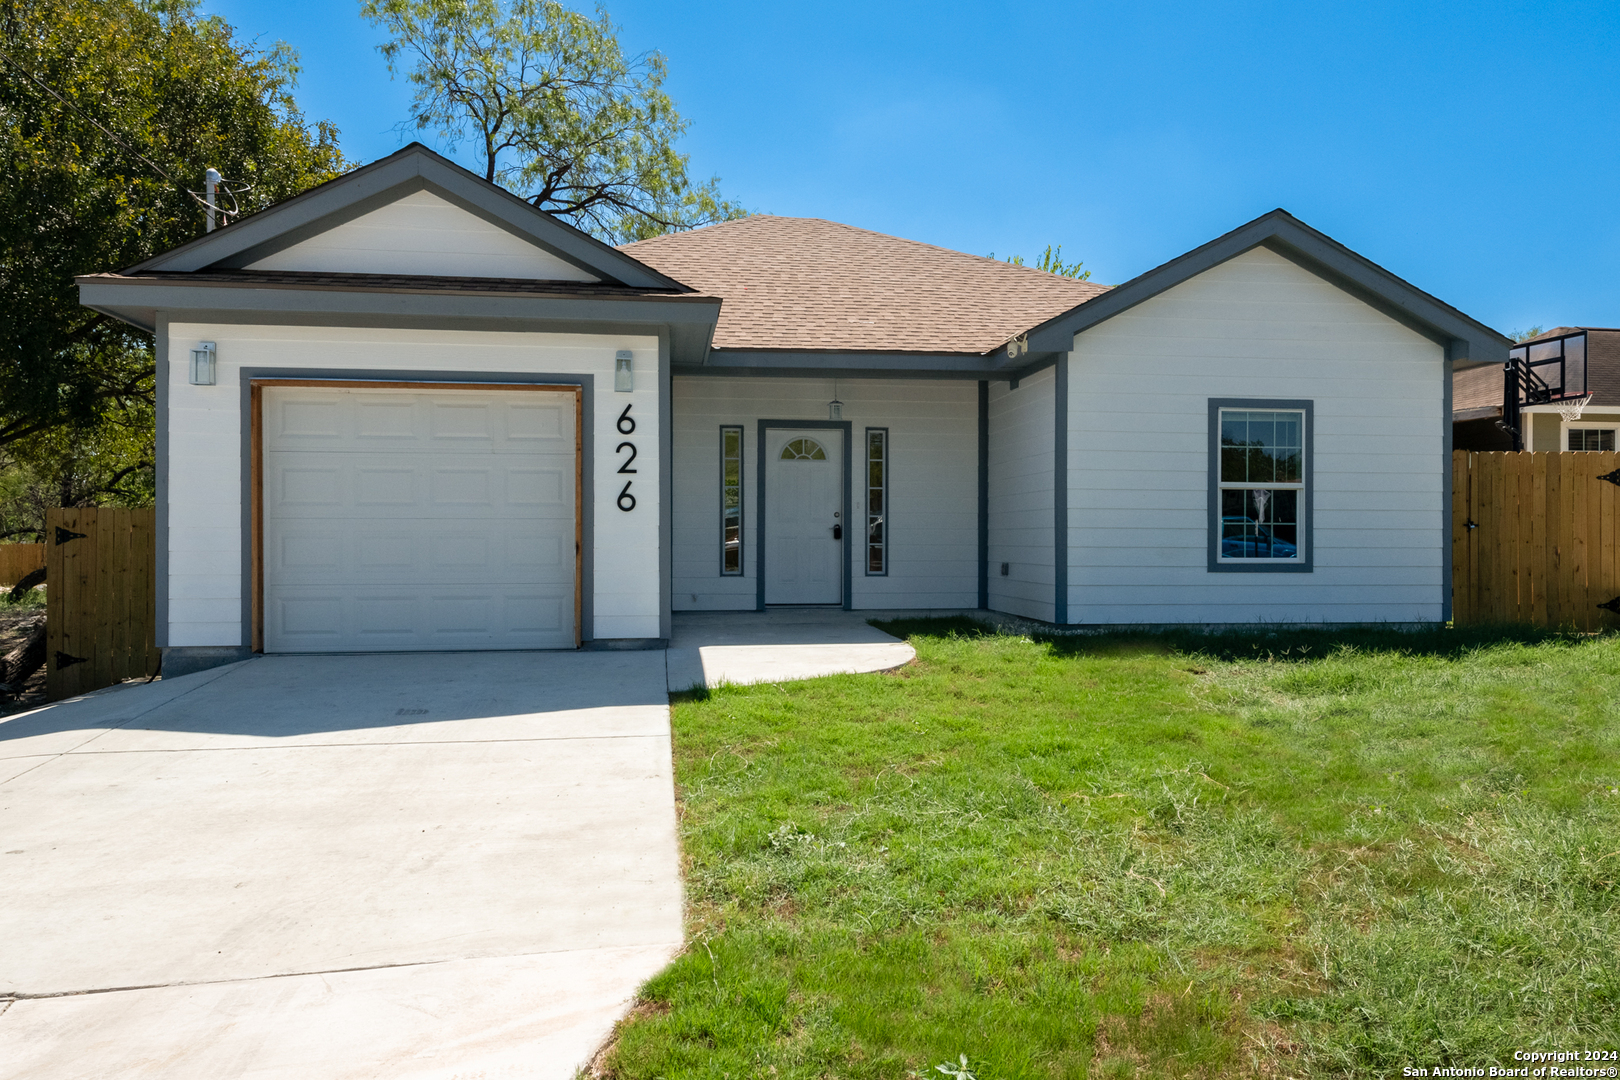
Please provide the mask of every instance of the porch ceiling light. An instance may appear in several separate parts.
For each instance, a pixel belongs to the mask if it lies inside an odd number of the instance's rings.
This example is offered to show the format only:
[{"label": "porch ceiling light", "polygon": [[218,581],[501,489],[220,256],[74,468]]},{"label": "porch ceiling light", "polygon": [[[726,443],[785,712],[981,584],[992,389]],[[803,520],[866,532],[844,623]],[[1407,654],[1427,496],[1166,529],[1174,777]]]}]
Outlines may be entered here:
[{"label": "porch ceiling light", "polygon": [[216,347],[214,342],[203,342],[190,351],[190,383],[196,385],[214,385],[216,381]]},{"label": "porch ceiling light", "polygon": [[829,402],[829,419],[835,421],[842,420],[842,413],[843,403],[835,397],[834,399]]},{"label": "porch ceiling light", "polygon": [[632,392],[634,388],[633,371],[633,352],[628,350],[620,350],[616,352],[614,375],[614,391],[619,392]]}]

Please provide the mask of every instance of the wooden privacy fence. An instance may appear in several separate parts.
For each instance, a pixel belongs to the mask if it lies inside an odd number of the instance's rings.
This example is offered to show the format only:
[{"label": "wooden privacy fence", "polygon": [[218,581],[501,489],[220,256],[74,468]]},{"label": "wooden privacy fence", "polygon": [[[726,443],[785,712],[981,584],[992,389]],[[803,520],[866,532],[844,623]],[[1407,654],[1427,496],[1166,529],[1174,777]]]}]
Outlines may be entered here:
[{"label": "wooden privacy fence", "polygon": [[155,512],[151,509],[80,508],[47,510],[46,521],[47,580],[47,698],[54,701],[114,684],[128,678],[156,675],[161,657],[155,645]]},{"label": "wooden privacy fence", "polygon": [[1591,452],[1545,453],[1483,453],[1456,451],[1453,456],[1453,611],[1456,624],[1516,623],[1595,630],[1620,628],[1620,560],[1616,542],[1620,527],[1620,454]]},{"label": "wooden privacy fence", "polygon": [[45,544],[0,544],[0,586],[11,587],[28,574],[45,566]]}]

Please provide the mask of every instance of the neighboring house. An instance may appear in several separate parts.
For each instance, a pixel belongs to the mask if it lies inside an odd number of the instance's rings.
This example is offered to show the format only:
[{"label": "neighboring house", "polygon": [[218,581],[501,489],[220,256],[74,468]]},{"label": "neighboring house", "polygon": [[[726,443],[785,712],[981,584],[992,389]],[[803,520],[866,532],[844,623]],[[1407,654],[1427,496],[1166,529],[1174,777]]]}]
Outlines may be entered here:
[{"label": "neighboring house", "polygon": [[[1620,430],[1620,329],[1589,327],[1559,327],[1515,345],[1503,367],[1460,370],[1453,375],[1454,444],[1457,449],[1481,451],[1615,451]],[[1568,415],[1571,405],[1585,401],[1578,416]]]},{"label": "neighboring house", "polygon": [[1448,617],[1450,382],[1453,368],[1502,367],[1509,341],[1278,210],[1113,289],[819,220],[755,217],[615,248],[608,247],[417,145],[131,269],[80,278],[83,303],[156,333],[159,362],[159,636],[170,672],[263,651],[656,646],[669,637],[672,612],[822,603],[854,609],[990,609],[1060,624],[1433,623]]}]

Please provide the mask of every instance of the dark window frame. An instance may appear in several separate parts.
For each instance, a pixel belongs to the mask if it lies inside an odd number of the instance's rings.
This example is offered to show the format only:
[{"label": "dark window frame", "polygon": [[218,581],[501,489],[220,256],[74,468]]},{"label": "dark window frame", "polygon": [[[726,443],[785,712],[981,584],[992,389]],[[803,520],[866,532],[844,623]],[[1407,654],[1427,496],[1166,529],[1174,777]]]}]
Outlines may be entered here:
[{"label": "dark window frame", "polygon": [[[887,577],[890,571],[892,550],[890,529],[892,456],[892,444],[888,427],[867,427],[863,441],[863,527],[862,542],[865,577]],[[883,442],[882,508],[883,530],[883,569],[876,571],[871,569],[871,553],[870,532],[872,523],[870,471],[871,467],[871,439],[874,434],[881,434]]]},{"label": "dark window frame", "polygon": [[[744,540],[744,460],[746,456],[745,430],[743,425],[721,425],[719,431],[720,436],[719,449],[719,519],[720,525],[719,572],[722,577],[745,577]],[[736,433],[737,494],[737,566],[734,570],[726,568],[726,536],[727,518],[726,495],[728,485],[726,481],[726,468],[727,464],[726,441],[728,431]]]},{"label": "dark window frame", "polygon": [[[1212,398],[1208,401],[1208,470],[1207,571],[1211,573],[1312,573],[1314,569],[1314,401],[1306,399]],[[1304,462],[1302,495],[1298,526],[1299,557],[1291,560],[1222,560],[1220,556],[1221,528],[1220,437],[1220,414],[1222,409],[1302,411],[1304,415],[1303,446]]]}]

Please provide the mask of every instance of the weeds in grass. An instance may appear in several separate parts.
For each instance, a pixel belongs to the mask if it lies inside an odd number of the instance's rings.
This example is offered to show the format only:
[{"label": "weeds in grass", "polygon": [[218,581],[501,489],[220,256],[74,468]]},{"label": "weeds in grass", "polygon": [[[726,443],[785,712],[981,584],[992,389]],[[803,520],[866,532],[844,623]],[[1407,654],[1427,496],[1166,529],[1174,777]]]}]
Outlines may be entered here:
[{"label": "weeds in grass", "polygon": [[723,688],[676,705],[676,755],[693,947],[650,984],[603,1066],[615,1077],[938,1077],[941,1061],[983,1080],[1078,1076],[1381,1075],[1437,1060],[1503,1063],[1513,1049],[1542,1044],[1620,1046],[1620,727],[1614,691],[1620,640],[1537,634],[1118,635],[1038,641],[940,623],[906,626],[920,661],[894,676],[841,677],[779,687]]}]

